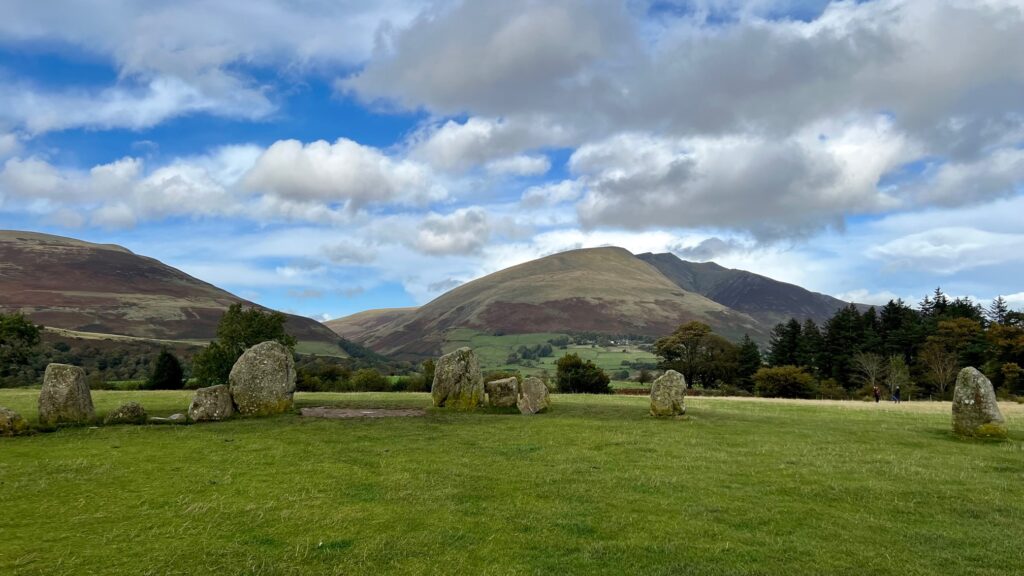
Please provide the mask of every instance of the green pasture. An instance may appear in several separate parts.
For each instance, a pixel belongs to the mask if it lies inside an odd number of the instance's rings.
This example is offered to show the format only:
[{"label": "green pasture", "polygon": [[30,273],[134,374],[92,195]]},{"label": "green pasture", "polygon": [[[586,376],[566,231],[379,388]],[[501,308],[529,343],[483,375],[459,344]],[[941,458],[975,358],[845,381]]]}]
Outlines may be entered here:
[{"label": "green pasture", "polygon": [[[346,420],[305,419],[295,414],[188,426],[82,427],[0,441],[0,575],[54,575],[543,574],[1003,575],[1019,572],[1024,556],[1024,406],[1005,405],[1012,438],[1004,442],[964,441],[950,436],[948,404],[884,404],[691,398],[686,418],[660,421],[649,417],[644,397],[554,395],[552,413],[529,417],[516,414],[458,413],[429,408],[429,395],[409,393],[297,394],[298,406],[422,407],[426,417]],[[186,409],[190,392],[98,391],[93,396],[100,416],[125,401],[138,401],[157,416]],[[36,390],[0,390],[0,403],[35,419]]]}]

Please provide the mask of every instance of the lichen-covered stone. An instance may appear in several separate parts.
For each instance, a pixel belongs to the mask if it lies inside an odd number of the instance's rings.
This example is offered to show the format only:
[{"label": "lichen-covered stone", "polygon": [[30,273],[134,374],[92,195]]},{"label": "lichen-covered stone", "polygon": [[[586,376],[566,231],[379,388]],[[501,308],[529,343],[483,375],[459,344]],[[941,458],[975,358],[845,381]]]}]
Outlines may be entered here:
[{"label": "lichen-covered stone", "polygon": [[217,385],[196,390],[188,410],[188,418],[194,422],[213,421],[220,421],[232,417],[234,410],[233,402],[228,385]]},{"label": "lichen-covered stone", "polygon": [[524,379],[520,385],[517,400],[517,406],[522,414],[535,414],[547,411],[550,406],[550,396],[549,391],[545,383],[537,377],[529,377]]},{"label": "lichen-covered stone", "polygon": [[669,417],[685,414],[685,406],[686,384],[685,379],[682,374],[674,370],[669,370],[653,382],[651,389],[650,404],[650,414],[657,417]]},{"label": "lichen-covered stone", "polygon": [[43,384],[39,398],[39,421],[44,426],[55,426],[59,424],[79,424],[91,422],[95,417],[95,413],[90,390],[86,382],[84,370],[79,367],[61,364],[49,364],[45,371]]},{"label": "lichen-covered stone", "polygon": [[29,423],[19,413],[4,407],[0,407],[0,436],[15,436],[29,432]]},{"label": "lichen-covered stone", "polygon": [[472,410],[485,403],[485,390],[478,360],[474,352],[469,347],[464,347],[443,356],[437,362],[431,391],[434,406],[441,407],[448,407],[460,410]]},{"label": "lichen-covered stone", "polygon": [[147,414],[144,408],[139,404],[134,402],[130,402],[121,406],[105,418],[104,423],[108,425],[119,424],[145,424],[147,421]]},{"label": "lichen-covered stone", "polygon": [[962,436],[998,438],[1004,438],[1008,435],[1006,425],[998,405],[993,386],[985,376],[972,366],[961,370],[957,379],[952,402],[952,423],[954,432]]},{"label": "lichen-covered stone", "polygon": [[247,415],[270,415],[286,412],[292,409],[296,380],[296,371],[292,354],[287,347],[275,341],[268,341],[254,346],[245,351],[233,367],[229,376],[229,388],[234,404],[240,414]]},{"label": "lichen-covered stone", "polygon": [[485,384],[485,389],[487,393],[489,405],[493,407],[507,408],[516,406],[518,397],[518,379],[513,377],[490,381]]}]

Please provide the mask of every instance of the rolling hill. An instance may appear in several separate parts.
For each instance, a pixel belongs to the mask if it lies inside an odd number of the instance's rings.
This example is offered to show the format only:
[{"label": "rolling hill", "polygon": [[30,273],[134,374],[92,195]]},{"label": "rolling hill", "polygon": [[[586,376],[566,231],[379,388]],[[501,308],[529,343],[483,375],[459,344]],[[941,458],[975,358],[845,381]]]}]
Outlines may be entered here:
[{"label": "rolling hill", "polygon": [[[236,302],[256,305],[153,259],[135,254],[121,246],[91,243],[73,239],[31,232],[0,231],[0,312],[22,312],[42,325],[83,333],[96,333],[175,341],[206,341],[215,337],[216,328],[223,311]],[[338,336],[325,326],[310,318],[288,315],[287,330],[301,341],[299,346],[344,355],[337,346]]]},{"label": "rolling hill", "polygon": [[682,289],[700,294],[722,305],[751,316],[769,328],[780,322],[785,322],[791,318],[812,319],[820,324],[825,322],[839,309],[849,304],[831,296],[809,291],[799,286],[782,282],[746,271],[725,268],[713,262],[697,263],[683,260],[670,253],[653,254],[645,253],[636,257],[655,267],[664,275]]},{"label": "rolling hill", "polygon": [[[577,250],[552,255],[503,270],[459,286],[418,309],[362,314],[327,323],[329,326],[380,353],[412,358],[434,355],[441,349],[446,333],[456,328],[473,328],[493,334],[551,332],[597,332],[611,334],[660,336],[669,333],[681,323],[691,320],[705,321],[725,336],[736,338],[747,332],[764,337],[764,326],[752,317],[716,302],[698,293],[680,288],[655,267],[621,248],[609,247]],[[366,329],[359,334],[359,325]]]}]

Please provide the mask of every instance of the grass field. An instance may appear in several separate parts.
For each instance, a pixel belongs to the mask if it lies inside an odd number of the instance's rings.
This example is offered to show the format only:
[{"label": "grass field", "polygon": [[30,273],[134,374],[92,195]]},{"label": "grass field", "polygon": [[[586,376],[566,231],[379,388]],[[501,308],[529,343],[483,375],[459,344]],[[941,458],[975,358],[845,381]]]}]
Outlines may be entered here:
[{"label": "grass field", "polygon": [[[294,415],[191,426],[77,428],[0,442],[0,575],[141,574],[566,574],[892,574],[896,575],[1013,574],[1024,564],[1024,406],[1004,405],[1012,439],[997,443],[956,440],[949,433],[948,404],[884,404],[691,398],[686,419],[664,421],[647,417],[645,397],[555,395],[552,413],[534,416],[428,410],[426,417],[376,420],[310,420]],[[297,404],[361,407],[428,407],[428,394],[298,394]],[[94,392],[100,414],[127,400],[139,400],[155,415],[184,410],[189,392]],[[0,390],[0,403],[33,418],[37,390]]]},{"label": "grass field", "polygon": [[610,374],[623,368],[622,361],[632,362],[639,361],[655,363],[658,357],[634,346],[602,347],[593,347],[589,345],[571,345],[564,349],[554,348],[553,356],[537,359],[533,367],[506,363],[509,353],[517,350],[519,346],[532,346],[546,344],[548,340],[564,335],[553,333],[539,333],[496,336],[484,334],[474,330],[461,328],[454,330],[448,334],[443,350],[446,353],[464,346],[472,347],[479,357],[482,369],[487,370],[517,370],[525,375],[534,375],[546,372],[552,376],[556,373],[555,362],[567,353],[576,353],[585,360],[590,360]]}]

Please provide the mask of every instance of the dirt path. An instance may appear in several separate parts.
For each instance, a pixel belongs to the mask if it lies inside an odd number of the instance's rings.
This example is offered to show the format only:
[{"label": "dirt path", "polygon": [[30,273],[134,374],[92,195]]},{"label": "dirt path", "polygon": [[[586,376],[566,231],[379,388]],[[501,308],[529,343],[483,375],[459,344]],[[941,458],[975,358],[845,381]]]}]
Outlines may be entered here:
[{"label": "dirt path", "polygon": [[425,410],[419,409],[361,409],[345,408],[323,407],[314,407],[312,408],[301,408],[301,415],[304,417],[310,417],[334,419],[373,418],[412,417],[421,417],[426,415]]}]

